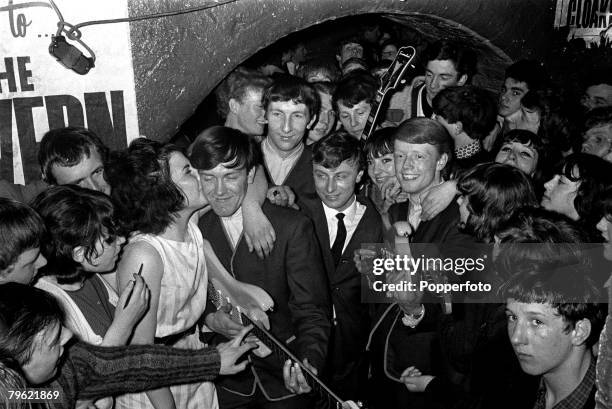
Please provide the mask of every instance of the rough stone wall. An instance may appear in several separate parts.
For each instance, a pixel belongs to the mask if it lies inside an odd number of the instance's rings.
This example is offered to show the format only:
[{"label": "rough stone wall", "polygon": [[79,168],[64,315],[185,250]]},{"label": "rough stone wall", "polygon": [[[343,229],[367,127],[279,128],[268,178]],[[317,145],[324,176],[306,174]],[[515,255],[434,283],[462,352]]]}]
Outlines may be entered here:
[{"label": "rough stone wall", "polygon": [[[157,19],[134,22],[130,24],[140,129],[141,133],[153,139],[166,140],[172,136],[184,120],[190,116],[203,98],[234,68],[257,51],[273,43],[286,35],[329,20],[352,15],[381,13],[415,27],[425,35],[435,39],[440,35],[460,37],[477,46],[482,57],[481,72],[497,79],[510,59],[541,55],[548,45],[554,17],[554,0],[275,0],[237,0],[231,3],[203,11]],[[136,16],[213,3],[213,0],[129,0],[130,16]]]}]

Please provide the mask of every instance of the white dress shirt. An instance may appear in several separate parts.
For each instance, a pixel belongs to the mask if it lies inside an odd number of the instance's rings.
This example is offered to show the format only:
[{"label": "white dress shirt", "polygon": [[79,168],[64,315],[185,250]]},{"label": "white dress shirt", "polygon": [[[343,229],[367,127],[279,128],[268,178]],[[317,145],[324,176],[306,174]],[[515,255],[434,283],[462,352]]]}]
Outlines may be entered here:
[{"label": "white dress shirt", "polygon": [[275,185],[283,185],[285,180],[304,150],[304,144],[300,143],[297,149],[288,156],[284,158],[280,156],[277,149],[269,142],[268,138],[266,138],[261,145],[265,163],[272,179]]},{"label": "white dress shirt", "polygon": [[367,207],[363,205],[356,200],[355,196],[353,196],[352,201],[348,208],[340,212],[340,211],[331,208],[322,203],[325,214],[329,234],[330,246],[332,246],[337,236],[338,220],[336,216],[339,212],[346,214],[343,220],[347,233],[343,248],[343,252],[349,243]]},{"label": "white dress shirt", "polygon": [[234,214],[228,217],[221,217],[221,220],[230,241],[233,249],[235,250],[238,243],[241,237],[243,230],[242,207],[240,207]]}]

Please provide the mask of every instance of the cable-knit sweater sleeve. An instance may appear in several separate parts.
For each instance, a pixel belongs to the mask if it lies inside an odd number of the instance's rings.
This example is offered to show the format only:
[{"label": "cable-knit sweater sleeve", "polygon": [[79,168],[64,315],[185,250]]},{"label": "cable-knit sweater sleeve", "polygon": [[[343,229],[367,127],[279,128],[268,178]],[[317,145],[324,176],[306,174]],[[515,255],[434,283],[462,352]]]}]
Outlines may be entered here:
[{"label": "cable-knit sweater sleeve", "polygon": [[61,392],[61,398],[50,405],[54,408],[73,408],[77,399],[91,400],[103,397],[143,391],[172,385],[192,383],[213,380],[220,372],[220,357],[216,348],[193,350],[179,349],[161,345],[135,345],[116,347],[102,347],[78,342],[67,349],[64,360],[59,370],[58,377],[47,387]]}]

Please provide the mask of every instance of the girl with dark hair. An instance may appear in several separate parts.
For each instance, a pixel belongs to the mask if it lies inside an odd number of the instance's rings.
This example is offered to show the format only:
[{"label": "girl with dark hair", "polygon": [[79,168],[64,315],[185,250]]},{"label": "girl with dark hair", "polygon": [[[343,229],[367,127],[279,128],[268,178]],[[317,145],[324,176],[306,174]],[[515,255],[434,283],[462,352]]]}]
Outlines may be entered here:
[{"label": "girl with dark hair", "polygon": [[508,132],[503,137],[500,148],[495,157],[495,162],[513,166],[525,172],[528,176],[537,180],[542,179],[537,175],[542,172],[545,153],[544,147],[539,137],[533,132],[526,130],[515,129]]},{"label": "girl with dark hair", "polygon": [[495,163],[485,163],[477,166],[460,177],[457,183],[457,188],[461,195],[458,200],[460,216],[460,225],[464,231],[475,236],[479,242],[492,243],[496,232],[512,215],[514,211],[523,206],[532,206],[537,204],[535,193],[530,181],[525,173],[514,167],[507,165]]},{"label": "girl with dark hair", "polygon": [[[41,277],[35,286],[55,295],[60,301],[66,313],[66,325],[81,339],[95,345],[121,345],[126,343],[136,322],[140,319],[148,303],[148,291],[141,277],[135,278],[120,298],[111,286],[101,276],[114,270],[126,238],[117,234],[113,219],[113,206],[109,197],[102,193],[72,185],[53,187],[40,194],[31,205],[41,216],[47,228],[48,233],[42,249],[48,263],[41,271]],[[133,287],[134,293],[130,301],[126,304],[127,297]]]},{"label": "girl with dark hair", "polygon": [[389,127],[376,130],[366,142],[364,148],[367,164],[368,181],[364,187],[366,196],[374,203],[379,213],[386,214],[389,207],[396,202],[407,200],[407,196],[401,194],[401,188],[397,179],[395,171],[395,164],[393,154],[393,147],[396,127]]},{"label": "girl with dark hair", "polygon": [[[206,346],[199,338],[198,321],[205,309],[207,297],[208,277],[205,261],[204,241],[195,221],[191,217],[207,204],[198,175],[183,152],[177,147],[141,138],[133,141],[126,151],[120,153],[111,160],[107,175],[112,191],[120,232],[131,235],[117,270],[117,282],[120,289],[125,289],[135,272],[142,270],[142,275],[152,293],[149,310],[135,328],[132,344],[160,343],[186,349],[197,349]],[[218,407],[216,392],[212,382],[173,386],[141,394],[126,395],[117,399],[117,408],[172,408],[186,409],[200,405],[213,409]]]},{"label": "girl with dark hair", "polygon": [[[113,271],[115,267],[125,240],[123,236],[118,236],[113,221],[113,206],[109,197],[103,193],[70,185],[51,187],[39,195],[31,205],[41,216],[47,228],[48,235],[41,250],[49,262],[41,271],[42,276],[35,286],[54,295],[60,302],[66,314],[65,325],[81,340],[96,345],[117,346],[126,344],[136,323],[143,315],[148,305],[149,292],[141,276],[135,276],[119,298],[115,291],[104,279],[102,275]],[[112,408],[113,398],[108,398],[95,404],[99,408]],[[127,303],[130,292],[132,297]]]},{"label": "girl with dark hair", "polygon": [[365,196],[370,199],[381,216],[383,223],[384,229],[387,233],[391,231],[391,224],[388,213],[389,208],[394,204],[400,202],[405,202],[408,198],[407,194],[402,192],[401,187],[395,173],[395,165],[393,153],[394,138],[396,127],[388,127],[376,130],[366,142],[364,148],[367,164],[367,171],[368,177],[362,191]]},{"label": "girl with dark hair", "polygon": [[567,157],[561,163],[552,179],[545,183],[545,191],[541,203],[542,207],[562,214],[579,223],[591,234],[595,232],[596,226],[603,214],[598,198],[603,191],[612,185],[612,164],[601,158],[589,154],[577,153]]}]

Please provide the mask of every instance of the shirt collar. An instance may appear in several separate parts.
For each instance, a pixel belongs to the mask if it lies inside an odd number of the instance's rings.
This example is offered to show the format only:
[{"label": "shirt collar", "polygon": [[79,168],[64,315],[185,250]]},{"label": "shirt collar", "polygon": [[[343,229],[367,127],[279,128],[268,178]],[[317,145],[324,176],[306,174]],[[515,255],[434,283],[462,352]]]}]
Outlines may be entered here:
[{"label": "shirt collar", "polygon": [[224,222],[234,223],[238,221],[242,222],[242,206],[240,206],[236,212],[230,216],[222,217],[221,218]]},{"label": "shirt collar", "polygon": [[443,183],[444,183],[444,179],[440,177],[440,181],[438,183],[434,183],[419,193],[417,194],[409,194],[408,196],[408,200],[412,207],[413,206],[420,206],[421,204],[421,196],[430,189]]},{"label": "shirt collar", "polygon": [[357,202],[356,197],[354,194],[352,198],[352,203],[345,209],[341,212],[335,209],[329,207],[324,203],[322,201],[323,208],[325,213],[326,219],[331,220],[337,220],[336,214],[341,213],[345,214],[345,219],[349,222],[353,221],[355,217],[357,209]]},{"label": "shirt collar", "polygon": [[[588,368],[583,378],[576,388],[566,397],[555,404],[554,409],[561,409],[584,408],[587,402],[595,385],[596,375],[596,359],[591,356],[591,360]],[[543,377],[541,377],[539,389],[536,396],[536,402],[533,409],[544,409],[546,406],[546,385]]]},{"label": "shirt collar", "polygon": [[266,154],[272,155],[278,158],[283,161],[292,160],[298,158],[302,153],[304,149],[304,142],[299,143],[297,148],[286,157],[283,158],[279,152],[279,150],[270,143],[267,136],[262,143],[262,148]]}]

